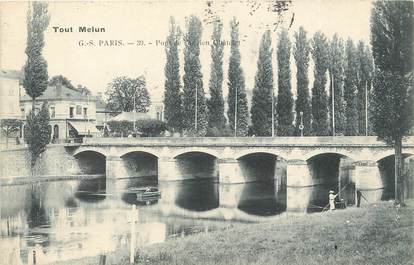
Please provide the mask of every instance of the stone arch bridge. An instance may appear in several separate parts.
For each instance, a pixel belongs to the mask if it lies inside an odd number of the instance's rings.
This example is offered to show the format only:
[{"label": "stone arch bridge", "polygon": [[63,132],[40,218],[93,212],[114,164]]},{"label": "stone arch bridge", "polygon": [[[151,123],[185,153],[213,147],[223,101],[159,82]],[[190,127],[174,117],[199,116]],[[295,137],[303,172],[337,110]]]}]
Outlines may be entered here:
[{"label": "stone arch bridge", "polygon": [[[343,136],[341,137],[261,137],[173,138],[86,138],[82,144],[69,144],[65,147],[74,157],[81,161],[83,155],[88,154],[101,157],[101,161],[105,164],[106,177],[112,179],[134,177],[148,175],[158,175],[159,181],[169,181],[186,179],[192,169],[192,164],[197,163],[202,165],[202,169],[198,168],[199,174],[205,173],[217,178],[220,183],[241,183],[255,180],[246,178],[246,172],[251,175],[261,175],[256,172],[267,168],[263,161],[269,161],[274,164],[270,174],[274,175],[284,173],[286,177],[286,185],[291,186],[309,186],[314,185],[312,162],[314,158],[326,156],[334,156],[344,158],[350,161],[356,186],[368,188],[378,188],[382,186],[378,165],[378,161],[393,155],[394,151],[392,147],[387,146],[382,142],[377,141],[375,137],[351,137]],[[414,138],[408,138],[403,144],[403,154],[414,155]]]}]

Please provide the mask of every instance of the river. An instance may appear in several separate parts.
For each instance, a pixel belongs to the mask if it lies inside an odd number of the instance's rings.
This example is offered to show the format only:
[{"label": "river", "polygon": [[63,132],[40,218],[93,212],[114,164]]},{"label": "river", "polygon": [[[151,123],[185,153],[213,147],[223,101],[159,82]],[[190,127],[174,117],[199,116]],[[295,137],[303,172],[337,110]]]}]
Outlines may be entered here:
[{"label": "river", "polygon": [[[298,207],[292,207],[309,212],[319,211],[326,205],[329,188],[322,185],[300,188],[287,188],[272,181],[237,184],[219,184],[213,180],[205,179],[158,183],[156,178],[140,178],[120,180],[107,180],[102,178],[61,181],[35,182],[31,184],[0,187],[1,210],[0,231],[1,239],[0,248],[5,256],[1,264],[32,264],[35,258],[37,264],[45,264],[60,261],[104,254],[121,248],[128,249],[131,239],[132,221],[135,216],[138,220],[133,229],[137,232],[135,242],[138,247],[196,233],[206,233],[231,227],[234,223],[244,223],[275,220],[284,214],[287,209],[288,192],[294,197]],[[131,188],[157,186],[161,192],[161,198],[148,200],[138,200]],[[134,204],[137,208],[136,212],[132,210]]]}]

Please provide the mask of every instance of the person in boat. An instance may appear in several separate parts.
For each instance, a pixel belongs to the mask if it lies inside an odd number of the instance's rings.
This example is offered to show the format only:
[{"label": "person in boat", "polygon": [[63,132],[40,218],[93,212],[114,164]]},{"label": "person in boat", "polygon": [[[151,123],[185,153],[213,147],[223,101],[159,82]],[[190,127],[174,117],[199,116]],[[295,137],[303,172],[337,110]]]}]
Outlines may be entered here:
[{"label": "person in boat", "polygon": [[331,213],[334,209],[335,211],[335,199],[338,195],[339,194],[334,194],[334,191],[330,190],[329,195],[329,208]]}]

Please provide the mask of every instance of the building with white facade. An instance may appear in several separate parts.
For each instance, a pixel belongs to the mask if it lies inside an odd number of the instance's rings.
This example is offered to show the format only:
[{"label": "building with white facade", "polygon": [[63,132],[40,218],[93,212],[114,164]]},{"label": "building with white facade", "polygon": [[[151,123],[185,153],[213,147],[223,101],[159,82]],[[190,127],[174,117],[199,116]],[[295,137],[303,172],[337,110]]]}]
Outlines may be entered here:
[{"label": "building with white facade", "polygon": [[20,109],[19,104],[19,95],[21,79],[21,72],[13,70],[0,70],[0,119],[20,119],[21,117]]},{"label": "building with white facade", "polygon": [[[67,140],[78,138],[86,136],[96,135],[100,133],[96,126],[96,98],[83,90],[69,88],[58,83],[56,86],[48,86],[41,97],[36,98],[35,109],[39,110],[43,103],[47,102],[50,114],[50,124],[52,128],[52,138],[54,142],[62,139]],[[26,95],[21,97],[20,102],[21,113],[23,117],[27,116],[32,108],[32,100],[30,96]]]},{"label": "building with white facade", "polygon": [[155,102],[151,102],[151,104],[148,110],[148,115],[153,119],[164,121],[164,103],[161,101],[153,101]]}]

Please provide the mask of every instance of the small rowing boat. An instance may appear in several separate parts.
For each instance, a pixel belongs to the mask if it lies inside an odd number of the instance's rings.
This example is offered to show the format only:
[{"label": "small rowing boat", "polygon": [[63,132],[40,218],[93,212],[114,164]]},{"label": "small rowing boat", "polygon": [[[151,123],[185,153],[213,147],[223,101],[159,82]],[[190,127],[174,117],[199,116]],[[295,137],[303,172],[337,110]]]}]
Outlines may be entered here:
[{"label": "small rowing boat", "polygon": [[142,188],[131,188],[130,191],[136,193],[137,200],[143,200],[158,199],[161,197],[161,193],[158,189],[157,187],[144,187]]}]

